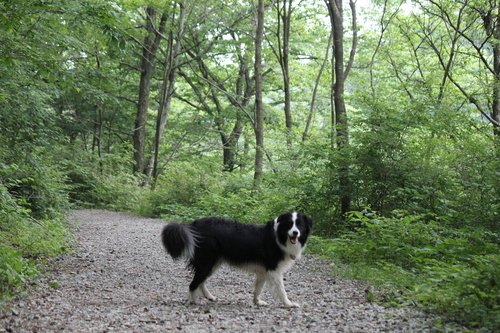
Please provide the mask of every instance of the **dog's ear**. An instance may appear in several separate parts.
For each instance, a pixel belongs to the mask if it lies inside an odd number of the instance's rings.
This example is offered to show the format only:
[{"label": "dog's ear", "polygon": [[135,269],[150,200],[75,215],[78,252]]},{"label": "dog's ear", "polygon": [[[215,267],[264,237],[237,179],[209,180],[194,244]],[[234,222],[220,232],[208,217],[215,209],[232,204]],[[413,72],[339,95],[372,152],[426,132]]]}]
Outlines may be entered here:
[{"label": "dog's ear", "polygon": [[279,217],[276,218],[268,223],[272,223],[273,225],[274,230],[276,231],[278,229],[279,221]]},{"label": "dog's ear", "polygon": [[306,221],[309,227],[312,228],[313,221],[312,218],[311,218],[304,214],[304,216],[303,214],[304,218]]}]

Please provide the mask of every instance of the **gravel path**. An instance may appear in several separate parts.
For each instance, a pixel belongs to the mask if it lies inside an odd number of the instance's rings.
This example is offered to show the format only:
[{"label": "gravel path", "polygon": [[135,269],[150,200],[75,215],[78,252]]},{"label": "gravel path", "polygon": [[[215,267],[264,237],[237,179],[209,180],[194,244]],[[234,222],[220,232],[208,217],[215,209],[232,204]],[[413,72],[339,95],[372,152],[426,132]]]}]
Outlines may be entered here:
[{"label": "gravel path", "polygon": [[[434,332],[435,319],[431,316],[410,308],[388,309],[373,303],[365,303],[363,288],[352,281],[337,280],[329,274],[332,262],[305,255],[286,275],[285,285],[290,299],[302,306],[297,309],[284,308],[272,298],[265,288],[261,299],[269,303],[268,307],[259,307],[252,304],[252,276],[225,266],[209,279],[207,284],[211,292],[219,299],[215,302],[202,301],[201,305],[186,304],[187,290],[191,277],[182,261],[173,262],[166,254],[161,245],[159,236],[165,221],[100,210],[79,210],[70,217],[71,221],[77,222],[75,237],[78,244],[78,252],[60,256],[52,263],[50,271],[30,297],[13,301],[0,311],[0,332],[50,332],[63,331],[86,332],[262,332]],[[459,332],[455,330],[441,328],[437,331]],[[48,286],[50,282],[59,285],[57,289]]]}]

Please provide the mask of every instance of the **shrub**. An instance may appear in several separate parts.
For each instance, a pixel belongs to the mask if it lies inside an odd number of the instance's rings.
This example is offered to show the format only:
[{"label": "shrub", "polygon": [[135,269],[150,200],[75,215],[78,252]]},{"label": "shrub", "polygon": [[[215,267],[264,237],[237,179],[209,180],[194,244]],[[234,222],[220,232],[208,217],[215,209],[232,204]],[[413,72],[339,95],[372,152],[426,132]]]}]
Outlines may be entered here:
[{"label": "shrub", "polygon": [[151,211],[149,215],[155,216],[159,216],[170,213],[175,210],[183,210],[191,208],[206,192],[220,192],[220,186],[215,177],[211,176],[211,173],[202,168],[196,167],[187,162],[185,163],[180,163],[165,170],[157,182],[155,191],[149,194],[150,209]]},{"label": "shrub", "polygon": [[22,287],[27,281],[28,279],[33,277],[38,271],[34,263],[33,259],[29,259],[23,258],[19,252],[17,252],[0,248],[0,299],[11,296],[13,291],[15,291]]},{"label": "shrub", "polygon": [[134,212],[138,211],[148,190],[147,188],[138,186],[139,179],[131,175],[124,173],[119,173],[115,175],[98,175],[94,177],[96,181],[91,190],[85,195],[86,204],[93,207],[111,209],[111,210],[127,212]]},{"label": "shrub", "polygon": [[[266,186],[257,191],[252,189],[252,175],[246,175],[238,173],[226,174],[219,176],[211,175],[207,170],[195,169],[188,164],[182,164],[176,168],[171,170],[162,178],[155,191],[150,197],[152,215],[175,220],[187,221],[206,216],[215,216],[249,222],[262,223],[287,211],[299,209],[300,200],[300,191],[289,185],[290,179],[278,177],[268,178]],[[288,191],[283,191],[284,187]]]},{"label": "shrub", "polygon": [[430,218],[417,215],[408,215],[402,211],[393,211],[393,217],[381,217],[373,212],[366,211],[364,212],[351,212],[350,219],[355,221],[361,225],[355,231],[347,233],[337,240],[332,249],[340,258],[348,262],[355,261],[373,262],[384,260],[408,270],[421,272],[428,262],[434,260],[451,263],[459,260],[463,260],[474,254],[484,255],[498,253],[498,235],[487,231],[478,229],[473,231],[466,229],[457,230],[446,227],[446,219]]},{"label": "shrub", "polygon": [[187,206],[174,202],[165,204],[158,207],[163,218],[187,221],[207,216],[215,216],[230,219],[234,219],[245,222],[251,222],[261,224],[287,211],[295,209],[289,203],[285,204],[276,200],[273,203],[274,193],[264,192],[257,192],[245,189],[241,189],[234,193],[223,193],[207,192],[191,205]]},{"label": "shrub", "polygon": [[52,218],[60,216],[61,212],[68,208],[68,203],[67,188],[64,182],[65,178],[63,174],[56,166],[47,164],[37,163],[32,164],[12,164],[4,167],[0,172],[0,181],[8,190],[13,197],[17,199],[17,203],[22,205],[30,210],[30,214],[37,218]]},{"label": "shrub", "polygon": [[0,299],[10,296],[24,286],[27,280],[39,272],[34,259],[42,255],[53,255],[68,251],[71,239],[66,221],[60,217],[51,219],[36,219],[30,216],[30,210],[18,204],[19,200],[15,200],[9,193],[6,187],[0,184]]},{"label": "shrub", "polygon": [[492,254],[488,255],[474,255],[461,262],[449,263],[436,261],[425,268],[426,276],[426,282],[416,287],[418,292],[416,296],[419,301],[433,311],[444,314],[456,321],[476,327],[483,327],[497,332],[500,328],[500,254]]},{"label": "shrub", "polygon": [[[352,212],[349,217],[360,225],[356,230],[333,240],[317,242],[311,249],[350,264],[352,271],[357,270],[352,276],[373,281],[386,288],[403,288],[413,291],[405,297],[413,297],[430,310],[441,313],[449,318],[476,328],[481,327],[495,331],[500,329],[500,239],[497,234],[483,230],[454,229],[447,227],[448,222],[444,219],[432,218],[415,215],[409,215],[401,211],[394,212],[392,217],[382,217],[373,212],[366,210],[362,212]],[[360,269],[370,273],[360,273]]]},{"label": "shrub", "polygon": [[133,212],[140,211],[141,207],[146,199],[147,188],[139,186],[142,180],[129,173],[129,168],[132,164],[130,160],[117,154],[107,154],[103,153],[101,157],[97,156],[90,151],[82,149],[75,145],[67,147],[54,147],[52,154],[58,157],[60,167],[67,176],[65,179],[71,203],[78,207],[105,208],[118,211]]}]

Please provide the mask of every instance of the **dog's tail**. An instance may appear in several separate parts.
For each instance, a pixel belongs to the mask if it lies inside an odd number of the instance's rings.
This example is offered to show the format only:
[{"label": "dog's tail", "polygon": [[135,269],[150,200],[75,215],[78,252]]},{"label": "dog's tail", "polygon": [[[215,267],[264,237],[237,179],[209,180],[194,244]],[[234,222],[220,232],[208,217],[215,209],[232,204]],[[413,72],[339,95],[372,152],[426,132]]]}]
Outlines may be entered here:
[{"label": "dog's tail", "polygon": [[195,249],[196,245],[197,234],[191,229],[189,225],[176,222],[169,222],[164,228],[161,235],[163,245],[168,253],[171,255],[173,259],[186,258],[194,258]]}]

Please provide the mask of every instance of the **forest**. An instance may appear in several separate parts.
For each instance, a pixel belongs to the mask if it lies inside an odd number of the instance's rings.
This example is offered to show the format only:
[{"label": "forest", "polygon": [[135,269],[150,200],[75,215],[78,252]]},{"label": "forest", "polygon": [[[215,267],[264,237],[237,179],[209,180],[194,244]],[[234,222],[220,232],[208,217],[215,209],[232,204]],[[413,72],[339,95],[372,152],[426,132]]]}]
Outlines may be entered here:
[{"label": "forest", "polygon": [[440,314],[442,321],[456,322],[480,332],[500,331],[500,0],[207,0],[203,2],[192,0],[0,0],[0,292],[3,300],[23,292],[51,256],[73,250],[72,231],[64,216],[71,210],[85,208],[106,209],[187,222],[203,216],[225,217],[260,224],[290,210],[299,210],[314,218],[314,236],[307,251],[336,260],[335,275],[365,281],[380,290],[366,299],[391,306],[412,305]]}]

